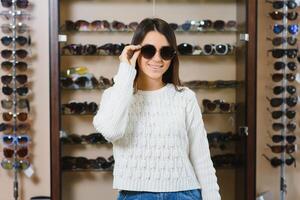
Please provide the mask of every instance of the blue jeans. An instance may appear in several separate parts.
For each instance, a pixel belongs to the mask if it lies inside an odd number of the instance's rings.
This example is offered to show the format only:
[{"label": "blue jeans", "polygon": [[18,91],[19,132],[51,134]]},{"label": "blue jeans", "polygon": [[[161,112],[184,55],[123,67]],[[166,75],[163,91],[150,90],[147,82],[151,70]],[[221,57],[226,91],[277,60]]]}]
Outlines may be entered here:
[{"label": "blue jeans", "polygon": [[132,191],[122,190],[119,192],[117,200],[202,200],[201,189],[193,189],[195,190],[190,190],[174,192],[148,192]]}]

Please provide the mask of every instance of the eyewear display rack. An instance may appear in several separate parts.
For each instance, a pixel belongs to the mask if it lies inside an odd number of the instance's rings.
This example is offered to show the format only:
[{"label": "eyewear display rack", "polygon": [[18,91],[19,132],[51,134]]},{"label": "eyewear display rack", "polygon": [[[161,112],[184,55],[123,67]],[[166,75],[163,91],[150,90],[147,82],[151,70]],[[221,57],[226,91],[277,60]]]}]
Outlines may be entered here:
[{"label": "eyewear display rack", "polygon": [[[25,154],[25,158],[19,158],[24,157],[18,154],[19,147],[20,149],[18,138],[20,132],[17,127],[18,127],[18,116],[23,113],[18,112],[18,108],[22,107],[22,110],[25,106],[29,112],[29,103],[27,99],[19,99],[18,84],[17,75],[17,65],[19,61],[19,58],[25,58],[27,55],[27,51],[24,55],[18,54],[17,39],[20,33],[29,32],[28,26],[19,21],[25,19],[23,18],[29,19],[30,14],[23,11],[23,9],[28,7],[29,2],[27,0],[21,1],[11,0],[13,1],[5,1],[1,2],[3,7],[7,8],[5,11],[1,12],[1,16],[11,22],[8,24],[6,24],[8,29],[5,33],[10,34],[11,39],[11,43],[5,46],[11,46],[11,50],[12,54],[7,59],[13,64],[10,70],[12,78],[12,88],[11,86],[12,94],[12,99],[7,101],[12,101],[12,108],[9,109],[12,111],[7,113],[12,116],[12,131],[9,137],[11,136],[13,141],[11,145],[7,148],[12,148],[13,152],[12,158],[6,163],[2,162],[3,167],[9,170],[12,169],[14,178],[13,185],[13,199],[18,200],[19,198],[19,174],[22,170],[29,178],[32,174],[31,164],[27,161],[29,153],[28,146],[26,147]],[[30,44],[30,37],[28,33],[28,39],[18,44],[24,43],[21,45]],[[26,102],[23,107],[18,104],[20,104],[20,100],[24,100],[23,103]],[[29,142],[29,136],[26,136],[26,146]],[[26,120],[29,113],[24,114],[27,116],[24,119]],[[27,83],[27,77],[26,77],[24,82]],[[24,95],[28,94],[25,91]],[[27,69],[27,65],[26,67],[22,69]],[[5,54],[2,50],[3,55]]]},{"label": "eyewear display rack", "polygon": [[[256,88],[255,90],[256,80],[255,70],[256,64],[256,57],[255,53],[256,49],[256,18],[252,16],[256,13],[256,0],[251,0],[247,1],[243,0],[233,0],[237,6],[237,16],[238,30],[236,34],[237,39],[236,50],[237,80],[244,83],[237,92],[236,96],[239,109],[236,115],[236,129],[240,135],[243,135],[241,143],[237,148],[237,152],[243,156],[243,166],[235,171],[237,179],[236,182],[236,199],[243,200],[251,200],[255,198],[255,147],[256,113],[254,108],[256,100]],[[51,196],[52,200],[62,200],[62,182],[61,157],[62,147],[60,139],[60,133],[62,125],[61,118],[61,99],[62,89],[60,84],[61,66],[61,48],[60,41],[62,41],[64,36],[60,35],[62,25],[60,20],[61,15],[65,15],[60,10],[61,1],[56,0],[50,2],[50,40],[51,84],[51,127]],[[153,1],[153,13],[155,13],[155,4],[159,1]],[[248,43],[249,37],[252,42]]]}]

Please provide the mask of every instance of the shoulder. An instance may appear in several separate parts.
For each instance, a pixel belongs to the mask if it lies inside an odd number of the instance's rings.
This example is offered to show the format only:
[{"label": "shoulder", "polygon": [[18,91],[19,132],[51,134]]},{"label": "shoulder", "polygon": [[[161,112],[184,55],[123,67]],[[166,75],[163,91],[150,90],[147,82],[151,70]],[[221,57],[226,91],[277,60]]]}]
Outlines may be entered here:
[{"label": "shoulder", "polygon": [[180,99],[180,101],[185,103],[186,104],[190,102],[195,100],[196,98],[196,93],[192,90],[189,88],[185,86],[177,86],[178,90],[176,89],[175,85],[172,84],[172,92],[174,95],[174,99]]}]

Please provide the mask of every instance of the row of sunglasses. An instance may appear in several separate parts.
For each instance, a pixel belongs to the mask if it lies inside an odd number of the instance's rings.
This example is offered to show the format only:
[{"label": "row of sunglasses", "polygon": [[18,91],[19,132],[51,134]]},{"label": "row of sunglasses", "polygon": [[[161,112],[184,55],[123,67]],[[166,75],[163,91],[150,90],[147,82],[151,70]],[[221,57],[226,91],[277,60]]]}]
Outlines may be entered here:
[{"label": "row of sunglasses", "polygon": [[[69,44],[62,47],[62,55],[120,55],[122,51],[127,44],[119,43],[121,44],[106,43],[106,44],[99,46],[92,44],[84,44],[86,45],[78,44]],[[198,46],[199,45],[194,45],[187,43],[182,43],[177,46],[177,49],[180,55],[227,55],[232,53],[234,48],[234,46],[229,44],[206,44],[202,47]]]},{"label": "row of sunglasses", "polygon": [[[113,170],[114,165],[114,161],[113,156],[108,157],[110,158],[105,159],[104,157],[100,156],[95,159],[89,159],[85,157],[84,157],[63,156],[61,160],[62,162],[62,169],[65,170],[95,170],[93,169],[100,170]],[[234,154],[222,154],[220,155],[216,155],[212,156],[212,160],[215,167],[236,167],[241,166],[242,163],[240,157]]]},{"label": "row of sunglasses", "polygon": [[108,157],[107,159],[101,156],[100,156],[95,159],[90,159],[83,157],[63,156],[61,159],[61,164],[62,170],[69,170],[84,169],[88,169],[107,170],[112,170],[114,165],[114,160],[113,156]]},{"label": "row of sunglasses", "polygon": [[[67,31],[135,31],[138,25],[138,22],[131,22],[127,24],[123,22],[115,20],[111,22],[104,20],[95,20],[91,22],[84,20],[71,21],[66,19],[64,27]],[[237,22],[233,20],[230,20],[226,22],[223,20],[216,20],[214,21],[207,19],[203,20],[188,20],[181,24],[173,23],[169,23],[170,27],[175,31],[201,31],[211,29],[217,31],[232,30],[236,29]]]},{"label": "row of sunglasses", "polygon": [[[64,144],[104,144],[109,143],[104,137],[101,133],[91,133],[86,135],[70,134],[65,133],[65,135],[61,137],[60,136],[60,141]],[[232,141],[236,141],[240,140],[240,137],[236,134],[231,133],[233,132],[212,132],[207,134],[208,142],[209,140],[210,147],[216,147],[215,144],[226,143]],[[287,141],[295,141],[296,137],[294,135],[293,139],[292,137],[288,137]],[[281,141],[275,136],[271,138],[274,140],[272,141]]]},{"label": "row of sunglasses", "polygon": [[[98,109],[98,105],[94,102],[86,103],[88,102],[69,102],[71,103],[62,104],[61,106],[61,110],[63,114],[86,114],[90,115],[96,113]],[[203,113],[220,112],[232,112],[236,111],[237,106],[233,103],[228,103],[223,100],[219,99],[217,99],[212,101],[208,99],[203,99],[202,104],[204,108]]]},{"label": "row of sunglasses", "polygon": [[[62,88],[73,89],[79,89],[84,88],[82,89],[96,88],[105,89],[112,86],[114,82],[112,77],[111,79],[110,79],[103,76],[100,76],[99,80],[93,76],[81,75],[83,76],[64,77],[60,77],[60,83]],[[235,80],[227,80],[229,81],[221,80],[212,81],[198,80],[190,80],[192,81],[187,81],[183,82],[183,85],[193,89],[196,88],[204,88],[202,89],[209,88],[236,88],[240,86],[242,84]]]},{"label": "row of sunglasses", "polygon": [[26,9],[28,7],[29,3],[29,1],[27,0],[1,0],[1,5],[6,8],[11,8],[15,2],[16,7],[22,9]]}]

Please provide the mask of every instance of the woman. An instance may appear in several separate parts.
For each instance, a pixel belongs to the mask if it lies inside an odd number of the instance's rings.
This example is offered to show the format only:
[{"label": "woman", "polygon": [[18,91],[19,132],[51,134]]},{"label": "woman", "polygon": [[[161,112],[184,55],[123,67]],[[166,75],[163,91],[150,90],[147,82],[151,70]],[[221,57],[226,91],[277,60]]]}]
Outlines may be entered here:
[{"label": "woman", "polygon": [[140,22],[134,34],[131,45],[125,47],[119,58],[120,62],[119,69],[114,78],[114,85],[104,91],[100,104],[100,108],[93,120],[94,127],[109,141],[113,143],[113,155],[115,160],[113,188],[120,190],[118,200],[126,199],[131,200],[141,199],[146,200],[158,199],[191,200],[217,200],[221,199],[213,165],[210,156],[206,132],[195,93],[186,87],[182,87],[179,78],[179,65],[176,40],[174,32],[166,22],[157,18],[152,19],[146,18]]}]

